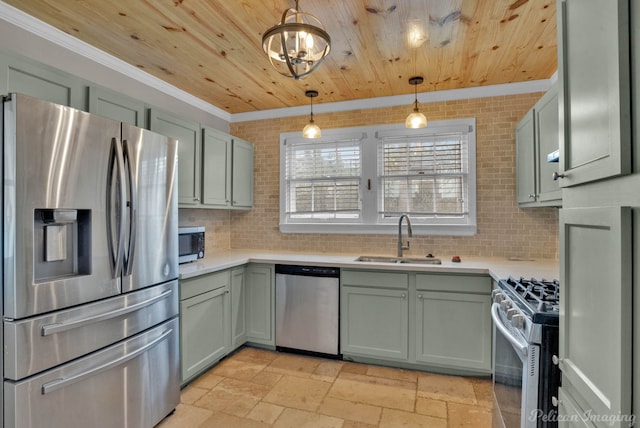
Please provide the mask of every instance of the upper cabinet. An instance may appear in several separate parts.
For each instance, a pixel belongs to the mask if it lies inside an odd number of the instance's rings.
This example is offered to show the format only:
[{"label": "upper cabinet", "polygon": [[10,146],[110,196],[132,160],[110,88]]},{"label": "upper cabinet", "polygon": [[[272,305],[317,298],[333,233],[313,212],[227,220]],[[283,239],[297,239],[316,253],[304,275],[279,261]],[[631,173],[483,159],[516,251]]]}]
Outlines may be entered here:
[{"label": "upper cabinet", "polygon": [[560,162],[561,186],[566,187],[614,176],[629,174],[631,170],[630,48],[629,43],[629,0],[613,0],[604,7],[600,0],[559,0],[558,5],[558,29],[559,79],[563,88],[559,95],[560,127],[564,132],[560,134]]},{"label": "upper cabinet", "polygon": [[139,127],[146,128],[145,117],[145,106],[144,102],[128,97],[124,95],[99,86],[89,86],[89,112],[96,114]]},{"label": "upper cabinet", "polygon": [[178,202],[180,207],[198,207],[201,202],[201,134],[199,124],[186,121],[156,109],[151,109],[150,114],[149,129],[156,132],[178,140]]},{"label": "upper cabinet", "polygon": [[559,140],[558,86],[554,85],[535,105],[516,126],[516,198],[520,207],[551,206],[562,206],[561,188],[556,180],[558,171],[558,162],[548,162],[548,155],[558,150]]},{"label": "upper cabinet", "polygon": [[203,128],[202,201],[201,208],[226,208],[249,209],[253,204],[253,161],[254,149],[251,143],[214,129]]},{"label": "upper cabinet", "polygon": [[85,86],[82,80],[51,67],[32,61],[1,53],[0,58],[0,83],[8,85],[0,88],[0,93],[8,93],[13,92],[20,93],[51,102],[86,111],[86,93]]}]

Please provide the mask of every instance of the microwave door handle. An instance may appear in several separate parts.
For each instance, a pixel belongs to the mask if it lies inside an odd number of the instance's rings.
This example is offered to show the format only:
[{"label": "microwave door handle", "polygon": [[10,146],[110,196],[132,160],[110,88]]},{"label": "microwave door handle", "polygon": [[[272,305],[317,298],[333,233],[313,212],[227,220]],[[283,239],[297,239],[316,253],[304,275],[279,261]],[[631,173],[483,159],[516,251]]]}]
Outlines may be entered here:
[{"label": "microwave door handle", "polygon": [[[129,236],[128,249],[127,253],[125,271],[124,275],[127,276],[131,275],[133,268],[133,262],[135,253],[137,220],[137,197],[136,184],[132,175],[131,157],[129,153],[129,145],[127,140],[123,140],[124,162],[123,164],[126,165],[127,171],[126,171],[128,180],[130,201],[129,202]],[[126,194],[123,199],[126,201]]]},{"label": "microwave door handle", "polygon": [[[106,196],[108,245],[112,263],[112,274],[113,278],[118,278],[121,274],[123,261],[124,241],[124,229],[122,223],[126,214],[126,208],[122,200],[125,189],[124,176],[124,163],[122,149],[117,138],[112,138],[111,150],[108,167],[108,175]],[[112,191],[114,179],[114,170],[116,171],[119,184],[119,211],[120,219],[116,218],[117,232],[117,245],[114,251],[113,238],[114,236],[112,227],[114,211],[112,205]]]},{"label": "microwave door handle", "polygon": [[512,345],[519,352],[526,357],[528,353],[528,345],[525,343],[523,343],[515,337],[513,335],[503,324],[499,316],[498,312],[499,304],[493,302],[491,309],[491,315],[493,320],[496,327],[502,334]]}]

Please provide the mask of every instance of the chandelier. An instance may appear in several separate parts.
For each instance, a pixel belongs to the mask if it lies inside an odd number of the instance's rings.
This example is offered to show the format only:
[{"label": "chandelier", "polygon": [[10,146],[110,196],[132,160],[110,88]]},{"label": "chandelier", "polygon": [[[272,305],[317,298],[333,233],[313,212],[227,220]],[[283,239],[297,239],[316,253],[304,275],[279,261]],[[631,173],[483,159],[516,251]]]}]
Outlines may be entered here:
[{"label": "chandelier", "polygon": [[262,40],[263,49],[267,55],[273,67],[284,76],[291,77],[297,80],[302,78],[314,71],[324,58],[329,54],[331,41],[329,34],[324,30],[319,20],[313,15],[300,11],[297,0],[294,8],[290,8],[284,11],[280,23],[269,29],[264,34]]}]

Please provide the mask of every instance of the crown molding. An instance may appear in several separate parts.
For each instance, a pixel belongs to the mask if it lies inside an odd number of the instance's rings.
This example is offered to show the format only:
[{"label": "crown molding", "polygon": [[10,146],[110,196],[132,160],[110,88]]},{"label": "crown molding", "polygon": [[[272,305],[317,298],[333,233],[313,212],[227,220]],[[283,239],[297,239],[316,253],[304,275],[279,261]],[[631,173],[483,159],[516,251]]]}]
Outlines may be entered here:
[{"label": "crown molding", "polygon": [[[418,104],[424,104],[438,102],[512,95],[540,92],[546,92],[557,78],[557,72],[549,79],[487,86],[418,93]],[[363,110],[407,105],[408,106],[414,102],[414,94],[400,95],[330,103],[313,103],[314,114],[323,113],[331,113],[355,110]],[[231,123],[256,120],[260,120],[307,115],[309,111],[309,105],[293,107],[232,114]]]},{"label": "crown molding", "polygon": [[228,122],[231,120],[231,114],[144,71],[64,32],[12,6],[0,0],[0,22],[4,21],[70,51],[135,80],[161,92],[204,111]]}]

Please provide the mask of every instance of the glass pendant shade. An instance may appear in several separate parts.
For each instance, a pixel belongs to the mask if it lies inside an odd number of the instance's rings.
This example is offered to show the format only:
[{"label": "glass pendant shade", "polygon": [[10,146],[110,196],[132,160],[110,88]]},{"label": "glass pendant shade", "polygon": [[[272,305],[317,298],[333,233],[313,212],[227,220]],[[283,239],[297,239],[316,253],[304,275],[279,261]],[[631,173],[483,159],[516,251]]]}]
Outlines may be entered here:
[{"label": "glass pendant shade", "polygon": [[321,129],[311,120],[303,129],[302,133],[304,138],[313,139],[321,137]]},{"label": "glass pendant shade", "polygon": [[427,127],[427,120],[424,114],[420,113],[418,108],[417,91],[417,85],[423,83],[423,77],[413,77],[409,79],[409,83],[415,87],[414,92],[415,96],[414,107],[413,112],[408,115],[405,122],[405,128],[417,129]]},{"label": "glass pendant shade", "polygon": [[424,114],[420,113],[417,108],[407,116],[405,123],[406,128],[417,129],[426,127],[427,123],[427,120]]},{"label": "glass pendant shade", "polygon": [[321,137],[321,130],[318,125],[315,124],[313,118],[313,98],[318,96],[318,92],[314,90],[307,90],[304,95],[310,98],[310,120],[308,124],[303,128],[302,134],[304,138],[312,139]]},{"label": "glass pendant shade", "polygon": [[298,1],[296,0],[296,6],[285,11],[282,16],[281,22],[265,32],[262,39],[262,46],[269,59],[272,66],[281,74],[288,77],[292,77],[297,80],[302,78],[314,71],[324,58],[329,54],[331,41],[330,37],[318,19],[313,15],[302,12],[298,9]]}]

